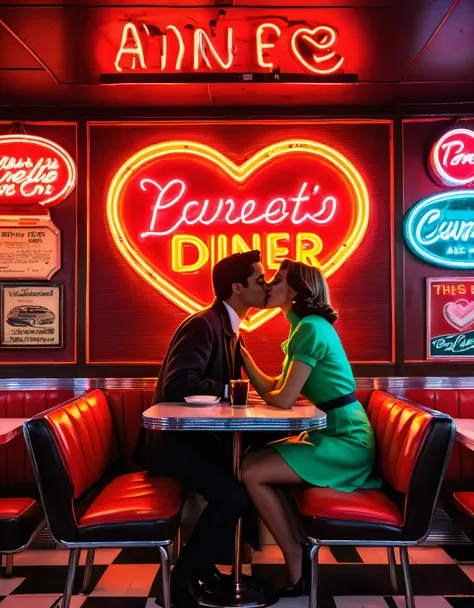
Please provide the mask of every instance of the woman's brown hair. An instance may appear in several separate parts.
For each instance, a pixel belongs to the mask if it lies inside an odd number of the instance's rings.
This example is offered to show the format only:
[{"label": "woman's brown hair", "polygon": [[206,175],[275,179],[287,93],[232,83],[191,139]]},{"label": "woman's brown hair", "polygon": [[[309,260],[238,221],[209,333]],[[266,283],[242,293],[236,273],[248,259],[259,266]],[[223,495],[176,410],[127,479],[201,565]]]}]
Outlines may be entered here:
[{"label": "woman's brown hair", "polygon": [[323,274],[318,268],[288,259],[285,259],[281,265],[281,269],[287,269],[287,281],[289,285],[296,293],[293,303],[293,310],[297,316],[301,318],[311,315],[317,315],[322,317],[332,324],[337,320],[338,316],[336,311],[331,307],[328,287]]}]

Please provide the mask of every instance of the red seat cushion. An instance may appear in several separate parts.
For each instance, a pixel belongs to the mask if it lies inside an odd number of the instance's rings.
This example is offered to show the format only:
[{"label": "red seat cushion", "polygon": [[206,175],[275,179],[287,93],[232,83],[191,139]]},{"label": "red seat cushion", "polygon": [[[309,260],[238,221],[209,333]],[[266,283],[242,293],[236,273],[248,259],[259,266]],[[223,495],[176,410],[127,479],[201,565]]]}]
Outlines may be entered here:
[{"label": "red seat cushion", "polygon": [[43,513],[41,505],[37,500],[27,497],[22,497],[18,498],[0,498],[0,552],[13,551],[20,550],[26,546],[39,526],[43,519]]},{"label": "red seat cushion", "polygon": [[458,492],[453,494],[453,506],[461,511],[474,518],[474,492]]},{"label": "red seat cushion", "polygon": [[378,523],[399,526],[403,526],[403,515],[398,508],[383,491],[374,489],[349,492],[338,491],[330,488],[316,488],[296,489],[294,494],[299,507],[304,516],[313,518]]},{"label": "red seat cushion", "polygon": [[102,492],[79,520],[79,527],[98,525],[132,522],[165,520],[173,517],[179,512],[182,502],[182,495],[180,483],[168,477],[150,477],[146,471],[118,476]]},{"label": "red seat cushion", "polygon": [[22,498],[0,498],[0,519],[15,518],[19,518],[30,508],[37,502],[31,498]]}]

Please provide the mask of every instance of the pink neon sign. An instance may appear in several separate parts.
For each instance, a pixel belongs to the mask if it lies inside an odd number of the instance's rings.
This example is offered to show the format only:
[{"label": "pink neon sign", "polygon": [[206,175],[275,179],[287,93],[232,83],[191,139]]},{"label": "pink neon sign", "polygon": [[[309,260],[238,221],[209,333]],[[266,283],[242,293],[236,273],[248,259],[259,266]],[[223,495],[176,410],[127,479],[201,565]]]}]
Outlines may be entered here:
[{"label": "pink neon sign", "polygon": [[474,131],[463,128],[451,130],[444,134],[434,145],[430,157],[430,170],[437,181],[446,186],[474,186]]}]

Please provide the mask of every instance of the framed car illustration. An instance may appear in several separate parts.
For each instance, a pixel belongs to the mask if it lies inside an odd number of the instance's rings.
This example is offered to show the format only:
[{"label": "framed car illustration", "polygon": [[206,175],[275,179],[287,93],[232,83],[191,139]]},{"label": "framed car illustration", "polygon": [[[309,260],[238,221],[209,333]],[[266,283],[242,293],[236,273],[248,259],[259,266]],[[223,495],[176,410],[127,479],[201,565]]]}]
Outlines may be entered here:
[{"label": "framed car illustration", "polygon": [[62,312],[63,298],[63,286],[57,284],[35,283],[4,283],[0,285],[1,301],[1,310],[0,343],[1,347],[16,348],[59,348],[63,346],[63,316]]}]

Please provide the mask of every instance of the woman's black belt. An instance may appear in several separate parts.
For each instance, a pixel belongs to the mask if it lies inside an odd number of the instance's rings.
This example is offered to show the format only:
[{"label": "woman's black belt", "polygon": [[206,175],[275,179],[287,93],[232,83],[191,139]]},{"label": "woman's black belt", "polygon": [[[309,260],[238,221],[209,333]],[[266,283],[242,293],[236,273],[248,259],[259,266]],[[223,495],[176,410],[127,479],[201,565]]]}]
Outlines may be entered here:
[{"label": "woman's black belt", "polygon": [[352,393],[340,396],[331,400],[318,404],[317,407],[326,412],[348,405],[357,401],[358,400],[355,390]]}]

